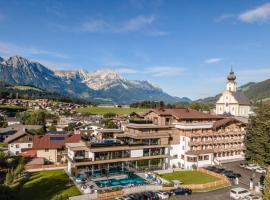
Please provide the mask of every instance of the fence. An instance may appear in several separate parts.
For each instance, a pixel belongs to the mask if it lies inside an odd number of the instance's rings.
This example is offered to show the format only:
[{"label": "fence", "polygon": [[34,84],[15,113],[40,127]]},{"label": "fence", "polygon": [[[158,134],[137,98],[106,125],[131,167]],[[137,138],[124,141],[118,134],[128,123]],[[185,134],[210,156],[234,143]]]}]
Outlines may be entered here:
[{"label": "fence", "polygon": [[67,167],[67,164],[53,164],[49,165],[27,165],[23,168],[25,168],[25,170],[38,169],[44,170],[52,168],[56,168],[60,167],[59,168],[63,167]]},{"label": "fence", "polygon": [[[225,176],[218,174],[214,172],[212,172],[202,168],[198,168],[197,171],[213,176],[219,178],[220,180],[212,182],[201,184],[182,184],[179,186],[189,188],[195,190],[202,190],[209,189],[215,187],[226,185],[230,185],[230,181]],[[169,190],[173,189],[173,187],[163,187],[164,190]]]}]

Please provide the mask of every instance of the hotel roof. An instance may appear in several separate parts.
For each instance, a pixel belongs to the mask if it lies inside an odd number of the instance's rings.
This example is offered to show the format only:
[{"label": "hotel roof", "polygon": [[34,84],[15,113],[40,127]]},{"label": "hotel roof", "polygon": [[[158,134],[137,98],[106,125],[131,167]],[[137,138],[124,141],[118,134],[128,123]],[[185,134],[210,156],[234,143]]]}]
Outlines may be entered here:
[{"label": "hotel roof", "polygon": [[192,119],[221,119],[224,117],[209,114],[201,112],[196,110],[190,109],[153,109],[148,112],[151,113],[149,112],[154,112],[157,114],[161,116],[172,116],[179,120]]}]

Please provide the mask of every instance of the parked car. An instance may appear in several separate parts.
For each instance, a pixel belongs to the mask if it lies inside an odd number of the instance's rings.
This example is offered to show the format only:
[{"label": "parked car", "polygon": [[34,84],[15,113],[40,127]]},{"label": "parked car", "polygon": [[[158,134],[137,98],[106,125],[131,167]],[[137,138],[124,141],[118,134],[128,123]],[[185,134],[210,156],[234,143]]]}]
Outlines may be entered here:
[{"label": "parked car", "polygon": [[128,196],[122,196],[120,200],[133,200]]},{"label": "parked car", "polygon": [[258,173],[262,173],[260,174],[265,173],[266,173],[266,169],[265,169],[261,167],[259,168],[257,168],[256,171]]},{"label": "parked car", "polygon": [[240,163],[240,167],[242,168],[246,168],[247,166],[248,165],[244,163]]},{"label": "parked car", "polygon": [[161,191],[157,191],[159,192],[156,192],[159,198],[162,199],[168,199],[170,197],[169,193]]},{"label": "parked car", "polygon": [[82,183],[87,181],[87,178],[81,175],[78,175],[75,179],[76,182],[78,183]]},{"label": "parked car", "polygon": [[117,197],[115,198],[113,199],[115,200],[125,200],[121,197]]},{"label": "parked car", "polygon": [[259,168],[261,167],[255,164],[248,164],[246,167],[246,169],[253,170],[257,170],[255,169]]},{"label": "parked car", "polygon": [[171,191],[173,194],[174,195],[191,195],[192,194],[192,190],[188,188],[179,188],[175,189],[171,190]]},{"label": "parked car", "polygon": [[234,199],[238,200],[243,198],[251,194],[250,193],[250,192],[244,188],[238,187],[236,188],[234,188],[230,190],[230,196],[233,200]]},{"label": "parked car", "polygon": [[242,200],[262,200],[262,198],[258,196],[254,195],[250,194],[252,195],[249,195],[243,198],[245,199]]}]

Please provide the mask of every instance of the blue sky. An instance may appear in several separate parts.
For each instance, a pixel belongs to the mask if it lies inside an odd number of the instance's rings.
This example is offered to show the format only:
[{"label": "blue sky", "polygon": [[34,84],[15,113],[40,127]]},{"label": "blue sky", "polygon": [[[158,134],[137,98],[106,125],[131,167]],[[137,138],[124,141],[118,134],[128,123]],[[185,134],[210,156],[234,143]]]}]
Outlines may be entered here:
[{"label": "blue sky", "polygon": [[270,78],[270,1],[260,0],[203,0],[154,0],[87,0],[83,1],[67,0],[63,1],[37,0],[0,0],[0,56],[6,58],[13,55],[21,55],[33,60],[38,61],[52,69],[63,69],[67,70],[82,68],[90,71],[102,68],[110,68],[116,70],[124,77],[130,79],[147,80],[158,85],[165,91],[172,95],[189,97],[193,99],[214,95],[224,90],[227,75],[232,65],[238,77],[238,85],[253,81],[258,81]]}]

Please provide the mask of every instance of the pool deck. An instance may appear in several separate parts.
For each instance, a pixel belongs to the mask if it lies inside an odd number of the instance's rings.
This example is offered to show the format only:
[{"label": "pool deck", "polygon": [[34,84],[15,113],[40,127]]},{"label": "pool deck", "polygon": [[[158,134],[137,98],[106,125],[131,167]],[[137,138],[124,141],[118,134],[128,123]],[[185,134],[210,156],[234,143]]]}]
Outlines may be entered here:
[{"label": "pool deck", "polygon": [[[78,183],[75,180],[74,182],[78,189],[84,194],[85,194],[85,192],[83,188],[80,186],[84,185],[88,185],[88,186],[92,185],[93,186],[93,190],[108,189],[110,189],[116,187],[131,187],[131,185],[119,186],[113,186],[99,187],[96,183],[96,181],[98,181],[110,179],[122,179],[127,178],[127,176],[126,174],[123,174],[119,175],[114,175],[107,177],[103,177],[87,179],[89,180],[84,184]],[[147,184],[147,180],[143,177],[145,176],[144,173],[134,173],[145,181],[145,184]]]}]

